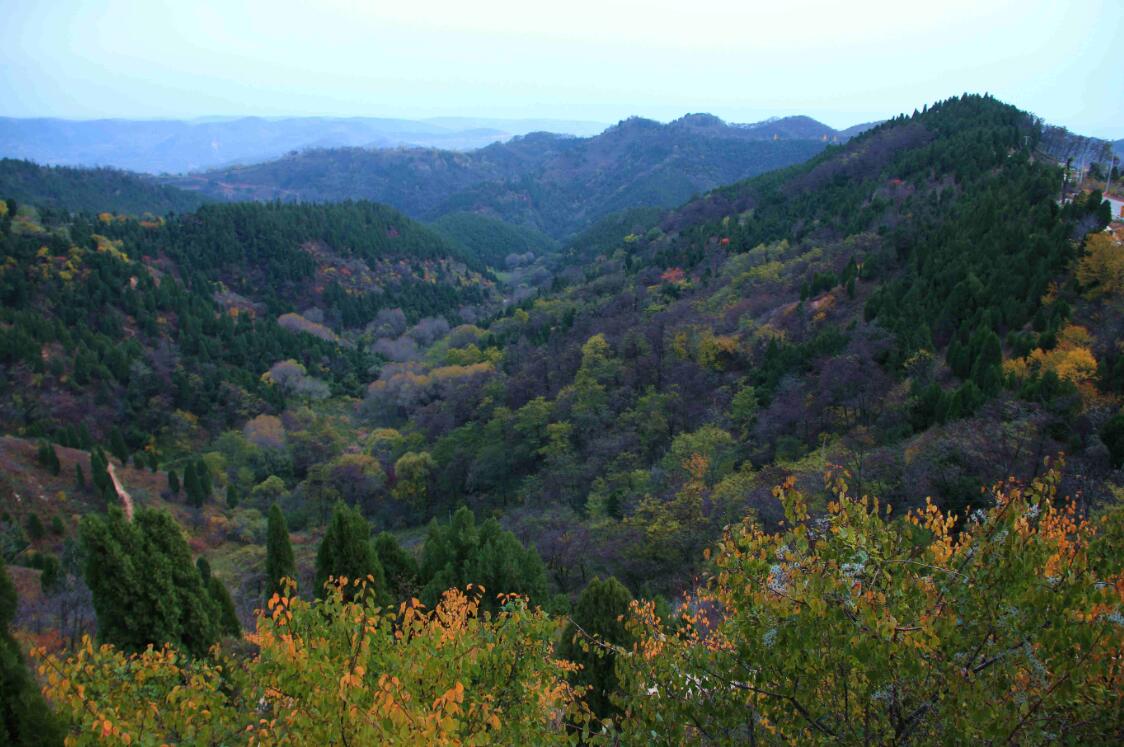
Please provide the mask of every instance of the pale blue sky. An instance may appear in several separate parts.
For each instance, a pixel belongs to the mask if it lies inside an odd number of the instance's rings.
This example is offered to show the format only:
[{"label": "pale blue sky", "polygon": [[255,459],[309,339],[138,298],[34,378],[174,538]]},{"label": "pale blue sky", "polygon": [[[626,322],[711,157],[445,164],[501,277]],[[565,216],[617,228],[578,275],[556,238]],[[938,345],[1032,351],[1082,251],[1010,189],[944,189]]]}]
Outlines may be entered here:
[{"label": "pale blue sky", "polygon": [[1124,138],[1124,0],[1101,2],[970,0],[864,2],[793,0],[554,0],[346,2],[163,0],[0,0],[0,116],[189,117],[212,115],[351,115],[413,118],[446,115],[570,118],[614,122],[633,113],[664,120],[692,111],[709,111],[731,121],[754,121],[768,116],[805,113],[838,127],[892,115],[962,91],[987,92],[1085,134]]}]

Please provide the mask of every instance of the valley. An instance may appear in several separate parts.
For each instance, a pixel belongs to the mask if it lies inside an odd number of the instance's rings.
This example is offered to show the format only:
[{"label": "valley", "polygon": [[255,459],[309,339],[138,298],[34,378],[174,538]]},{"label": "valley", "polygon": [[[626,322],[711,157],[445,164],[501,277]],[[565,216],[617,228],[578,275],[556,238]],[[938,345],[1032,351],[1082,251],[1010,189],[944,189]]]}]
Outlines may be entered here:
[{"label": "valley", "polygon": [[[41,664],[49,699],[65,718],[116,739],[143,733],[150,694],[113,686],[123,672],[173,703],[188,680],[192,695],[162,729],[186,743],[219,743],[249,728],[262,743],[369,740],[501,742],[639,744],[658,732],[670,743],[743,743],[750,735],[817,741],[943,743],[1001,733],[1036,744],[1061,727],[1071,743],[1107,744],[1120,724],[1120,545],[1124,480],[1124,230],[1092,176],[1063,199],[1060,161],[1039,119],[989,95],[963,94],[871,126],[837,132],[805,117],[734,126],[701,114],[662,124],[634,117],[589,138],[532,133],[474,150],[328,148],[173,178],[0,163],[0,460],[0,549],[20,592],[10,622]],[[1028,721],[1014,705],[984,705],[1023,682],[1043,714]],[[1034,681],[1035,661],[1060,674]],[[964,687],[971,710],[945,696]]]}]

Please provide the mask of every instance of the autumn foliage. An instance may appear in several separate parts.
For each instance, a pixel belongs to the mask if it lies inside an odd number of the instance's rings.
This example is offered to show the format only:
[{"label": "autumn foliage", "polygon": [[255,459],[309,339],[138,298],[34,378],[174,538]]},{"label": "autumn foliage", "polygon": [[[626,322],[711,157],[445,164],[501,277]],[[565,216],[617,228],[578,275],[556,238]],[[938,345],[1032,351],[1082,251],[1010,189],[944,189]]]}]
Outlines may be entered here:
[{"label": "autumn foliage", "polygon": [[291,595],[273,595],[246,642],[254,647],[253,655],[239,657],[216,649],[211,658],[191,660],[169,648],[127,655],[107,645],[98,647],[88,640],[67,660],[45,655],[39,667],[54,705],[71,723],[70,744],[210,744],[291,745],[540,744],[569,743],[573,724],[585,722],[585,709],[565,677],[572,666],[553,658],[554,623],[519,597],[506,597],[496,615],[480,612],[481,588],[449,591],[432,611],[413,599],[394,610],[378,607],[368,582],[340,578],[330,588],[326,599],[309,602]]},{"label": "autumn foliage", "polygon": [[1124,726],[1124,677],[1120,656],[1124,640],[1124,564],[1119,552],[1123,516],[1119,510],[1095,522],[1079,516],[1072,502],[1055,500],[1059,474],[1051,471],[1027,486],[1008,481],[991,489],[996,505],[963,521],[930,505],[897,520],[875,499],[850,497],[845,477],[828,477],[833,499],[826,518],[810,519],[804,498],[789,481],[774,491],[785,507],[786,528],[772,535],[749,523],[729,529],[714,555],[714,578],[687,606],[680,632],[672,633],[647,604],[636,605],[639,643],[624,661],[622,677],[628,684],[625,742],[642,744],[653,730],[669,743],[742,744],[980,744],[1110,744]]}]

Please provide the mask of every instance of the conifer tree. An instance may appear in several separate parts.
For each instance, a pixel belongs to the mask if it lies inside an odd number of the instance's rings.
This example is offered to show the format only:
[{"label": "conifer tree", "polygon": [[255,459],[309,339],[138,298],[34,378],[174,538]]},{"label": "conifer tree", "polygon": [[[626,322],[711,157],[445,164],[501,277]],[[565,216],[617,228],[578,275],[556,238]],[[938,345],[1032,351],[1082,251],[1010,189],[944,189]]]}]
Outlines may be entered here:
[{"label": "conifer tree", "polygon": [[120,462],[123,467],[127,465],[129,454],[129,450],[119,429],[115,428],[110,432],[109,443],[109,447],[110,451]]},{"label": "conifer tree", "polygon": [[203,655],[218,636],[216,605],[204,585],[198,568],[190,561],[190,551],[180,528],[168,512],[140,508],[129,523],[119,509],[112,507],[106,515],[86,515],[80,525],[85,579],[92,593],[100,639],[128,651],[141,651],[148,645],[171,643],[195,655]]},{"label": "conifer tree", "polygon": [[282,591],[281,580],[286,577],[296,579],[296,569],[288,531],[284,516],[279,506],[275,502],[270,508],[268,515],[268,526],[266,554],[267,597]]},{"label": "conifer tree", "polygon": [[330,577],[347,577],[349,584],[344,597],[352,598],[356,588],[350,582],[357,579],[363,579],[369,576],[374,578],[374,589],[380,598],[387,597],[387,586],[383,569],[376,556],[370,537],[370,529],[367,521],[358,510],[350,507],[340,501],[335,504],[329,524],[319,548],[316,563],[316,586],[318,595],[324,595],[324,585]]},{"label": "conifer tree", "polygon": [[418,565],[414,557],[404,550],[393,535],[385,531],[378,534],[374,541],[375,552],[386,576],[389,594],[394,601],[404,601],[416,593],[418,577]]},{"label": "conifer tree", "polygon": [[210,469],[202,458],[195,459],[195,469],[201,495],[200,504],[212,496],[213,490],[213,484]]},{"label": "conifer tree", "polygon": [[80,490],[86,490],[86,481],[83,469],[81,463],[75,463],[75,475],[76,487]]},{"label": "conifer tree", "polygon": [[174,469],[168,469],[167,478],[168,489],[173,496],[179,495],[180,490],[180,483],[178,475]]},{"label": "conifer tree", "polygon": [[8,630],[15,613],[17,600],[15,588],[7,573],[3,558],[0,556],[0,745],[63,745],[63,733],[40,693],[37,683],[28,671],[17,643]]},{"label": "conifer tree", "polygon": [[632,597],[628,589],[615,578],[610,577],[604,581],[594,578],[582,592],[558,647],[559,657],[581,665],[582,669],[571,674],[571,682],[589,688],[584,698],[593,712],[604,719],[618,712],[612,700],[618,689],[614,647],[630,647],[633,639],[623,620],[628,613]]}]

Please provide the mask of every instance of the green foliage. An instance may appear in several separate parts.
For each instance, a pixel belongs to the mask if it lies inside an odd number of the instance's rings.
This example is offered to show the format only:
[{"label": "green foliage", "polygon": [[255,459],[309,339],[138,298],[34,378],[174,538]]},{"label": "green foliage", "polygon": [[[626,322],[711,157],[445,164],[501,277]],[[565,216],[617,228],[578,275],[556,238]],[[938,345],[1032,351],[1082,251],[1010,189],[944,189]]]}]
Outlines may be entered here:
[{"label": "green foliage", "polygon": [[584,698],[593,713],[602,718],[610,718],[619,712],[619,705],[615,701],[620,695],[616,671],[617,650],[630,650],[635,637],[626,626],[633,595],[616,579],[611,577],[603,581],[595,577],[583,591],[562,634],[557,653],[562,658],[580,665],[581,669],[571,675],[570,681],[586,689]]},{"label": "green foliage", "polygon": [[33,511],[27,515],[25,521],[27,533],[32,541],[41,541],[46,535],[46,529],[37,513]]},{"label": "green foliage", "polygon": [[1116,468],[1124,467],[1124,413],[1117,413],[1105,423],[1100,432],[1101,439],[1108,448],[1112,465]]},{"label": "green foliage", "polygon": [[464,246],[470,255],[492,268],[503,268],[507,257],[512,254],[521,255],[531,252],[538,256],[556,251],[558,245],[553,239],[530,227],[511,224],[479,213],[458,212],[446,214],[429,224],[443,235],[451,242]]},{"label": "green foliage", "polygon": [[964,522],[929,505],[896,521],[876,499],[851,497],[844,479],[830,484],[834,497],[825,520],[810,521],[805,500],[790,480],[774,491],[785,509],[786,526],[772,534],[747,523],[730,529],[718,546],[713,573],[700,594],[683,607],[681,630],[672,633],[649,606],[638,607],[632,630],[641,639],[631,656],[617,658],[628,696],[624,744],[645,743],[654,732],[671,743],[720,744],[848,744],[1047,743],[1109,744],[1124,724],[1119,695],[1124,682],[1114,660],[1124,641],[1121,613],[1121,559],[1106,548],[1121,537],[1121,511],[1115,510],[1096,523],[1080,518],[1074,504],[1056,500],[1059,473],[1052,471],[1031,485],[1001,484],[992,495],[996,506]]},{"label": "green foliage", "polygon": [[207,591],[214,605],[217,615],[215,625],[220,634],[228,636],[241,636],[242,628],[235,609],[234,603],[226,586],[218,577],[211,575],[206,580]]},{"label": "green foliage", "polygon": [[390,597],[394,600],[407,600],[418,594],[418,584],[419,568],[416,559],[400,545],[394,536],[388,532],[381,532],[375,538],[374,547],[377,558],[385,573]]},{"label": "green foliage", "polygon": [[94,213],[105,211],[138,215],[145,213],[163,215],[172,212],[187,212],[206,202],[207,198],[195,193],[160,184],[151,179],[124,171],[108,168],[91,169],[38,165],[29,160],[0,159],[0,194],[26,203],[48,208],[68,211]]},{"label": "green foliage", "polygon": [[215,621],[220,617],[196,567],[191,561],[189,549],[180,528],[169,514],[151,509],[138,509],[130,523],[117,508],[111,508],[107,515],[87,515],[80,524],[85,579],[93,595],[100,639],[128,651],[140,651],[149,645],[173,644],[195,655],[203,655],[219,635]]},{"label": "green foliage", "polygon": [[524,548],[512,532],[504,530],[493,517],[477,526],[472,510],[462,507],[454,513],[448,524],[439,524],[435,519],[429,526],[420,564],[420,575],[423,585],[421,600],[432,606],[446,588],[465,588],[470,584],[486,589],[485,606],[492,609],[497,595],[514,593],[541,600],[546,592],[545,568],[536,550]]},{"label": "green foliage", "polygon": [[16,590],[8,574],[2,557],[0,557],[0,745],[39,745],[46,746],[63,745],[63,732],[39,691],[38,685],[27,669],[17,642],[10,634],[9,627],[14,616],[17,602]]},{"label": "green foliage", "polygon": [[268,528],[266,548],[266,598],[275,593],[283,591],[282,579],[287,578],[296,579],[296,568],[285,517],[279,506],[274,502],[268,512]]},{"label": "green foliage", "polygon": [[[388,587],[384,570],[378,559],[371,541],[369,524],[359,511],[341,502],[337,502],[317,553],[315,579],[317,594],[322,596],[329,593],[329,580],[345,578],[350,581],[367,581],[382,601],[388,599]],[[349,585],[344,591],[345,597],[350,599],[357,589]]]}]

